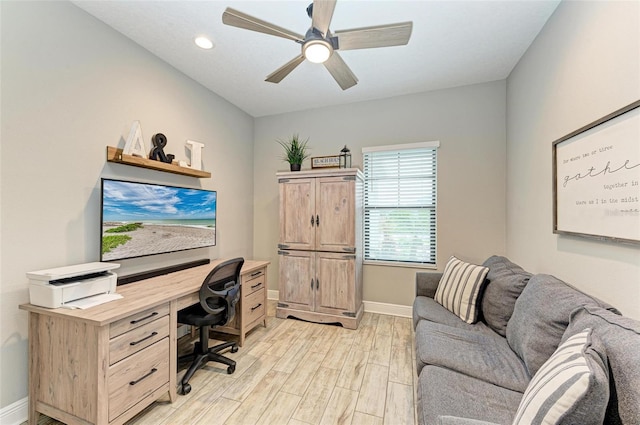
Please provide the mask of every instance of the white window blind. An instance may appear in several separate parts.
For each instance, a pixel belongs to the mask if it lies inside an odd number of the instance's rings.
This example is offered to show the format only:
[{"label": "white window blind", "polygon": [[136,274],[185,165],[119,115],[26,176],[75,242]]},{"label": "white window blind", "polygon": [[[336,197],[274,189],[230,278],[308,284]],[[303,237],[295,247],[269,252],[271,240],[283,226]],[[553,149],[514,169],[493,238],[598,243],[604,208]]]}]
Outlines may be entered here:
[{"label": "white window blind", "polygon": [[438,142],[422,143],[363,149],[364,181],[364,261],[373,261],[405,263],[415,263],[435,265],[436,253],[436,163]]}]

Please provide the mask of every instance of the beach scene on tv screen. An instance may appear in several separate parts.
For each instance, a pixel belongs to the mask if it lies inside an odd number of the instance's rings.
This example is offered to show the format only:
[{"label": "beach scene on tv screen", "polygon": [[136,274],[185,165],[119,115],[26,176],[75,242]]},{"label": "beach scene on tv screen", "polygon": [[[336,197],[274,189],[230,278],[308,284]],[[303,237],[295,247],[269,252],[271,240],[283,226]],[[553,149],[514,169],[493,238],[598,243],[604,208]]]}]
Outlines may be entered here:
[{"label": "beach scene on tv screen", "polygon": [[108,261],[178,251],[215,245],[216,229],[216,192],[185,188],[111,180],[103,180],[102,195],[102,261]]}]

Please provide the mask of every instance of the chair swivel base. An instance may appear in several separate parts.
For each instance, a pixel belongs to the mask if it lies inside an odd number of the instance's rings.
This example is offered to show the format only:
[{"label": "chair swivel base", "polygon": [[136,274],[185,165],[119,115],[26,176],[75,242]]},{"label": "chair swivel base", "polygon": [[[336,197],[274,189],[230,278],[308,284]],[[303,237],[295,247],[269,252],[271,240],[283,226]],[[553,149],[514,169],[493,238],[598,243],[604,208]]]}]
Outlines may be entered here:
[{"label": "chair swivel base", "polygon": [[227,365],[227,373],[232,375],[235,371],[236,365],[235,361],[217,353],[230,347],[232,353],[238,352],[238,346],[236,342],[227,342],[207,349],[206,346],[203,353],[201,342],[199,341],[195,343],[194,352],[188,355],[179,358],[179,362],[190,360],[193,360],[189,368],[186,372],[181,381],[181,385],[182,387],[180,393],[184,395],[188,394],[191,390],[191,386],[188,382],[197,370],[204,366],[207,362],[211,361]]}]

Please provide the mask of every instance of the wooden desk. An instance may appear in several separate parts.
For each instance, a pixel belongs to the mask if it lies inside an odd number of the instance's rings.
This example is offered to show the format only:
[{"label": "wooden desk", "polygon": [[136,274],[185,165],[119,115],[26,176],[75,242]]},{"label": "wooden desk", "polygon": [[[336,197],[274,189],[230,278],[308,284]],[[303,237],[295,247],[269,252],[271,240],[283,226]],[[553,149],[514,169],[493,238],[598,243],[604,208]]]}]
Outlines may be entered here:
[{"label": "wooden desk", "polygon": [[[29,425],[36,425],[40,412],[70,425],[121,425],[168,391],[171,402],[176,400],[177,374],[177,310],[199,302],[198,292],[205,277],[221,260],[216,260],[209,264],[121,286],[116,290],[123,298],[85,310],[49,309],[24,303],[20,308],[29,312]],[[242,269],[241,299],[237,307],[236,319],[227,326],[216,330],[239,335],[239,345],[243,344],[246,332],[261,323],[266,326],[267,261],[246,260]]]}]

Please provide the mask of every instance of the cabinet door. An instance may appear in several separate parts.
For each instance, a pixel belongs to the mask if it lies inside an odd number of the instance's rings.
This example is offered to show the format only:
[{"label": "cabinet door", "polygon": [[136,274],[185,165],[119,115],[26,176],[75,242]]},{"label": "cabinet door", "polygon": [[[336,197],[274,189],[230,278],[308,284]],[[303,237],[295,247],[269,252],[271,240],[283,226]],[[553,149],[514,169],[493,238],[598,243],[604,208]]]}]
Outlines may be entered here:
[{"label": "cabinet door", "polygon": [[322,252],[316,252],[316,278],[315,311],[323,313],[336,314],[342,314],[347,313],[346,316],[354,317],[356,312],[355,309],[355,284],[356,256],[353,254],[346,254]]},{"label": "cabinet door", "polygon": [[313,311],[313,291],[315,290],[314,269],[315,253],[311,251],[279,251],[279,304],[285,304],[289,308],[308,311]]},{"label": "cabinet door", "polygon": [[315,249],[315,179],[282,179],[279,185],[280,213],[280,225],[279,248],[284,249]]},{"label": "cabinet door", "polygon": [[316,249],[323,251],[346,252],[355,252],[355,177],[324,177],[317,179],[316,188],[316,213],[317,217],[316,238]]}]

